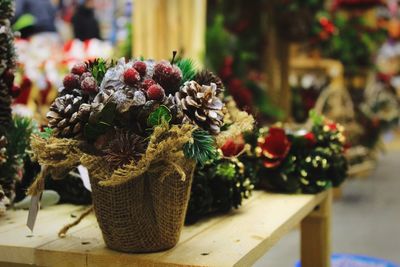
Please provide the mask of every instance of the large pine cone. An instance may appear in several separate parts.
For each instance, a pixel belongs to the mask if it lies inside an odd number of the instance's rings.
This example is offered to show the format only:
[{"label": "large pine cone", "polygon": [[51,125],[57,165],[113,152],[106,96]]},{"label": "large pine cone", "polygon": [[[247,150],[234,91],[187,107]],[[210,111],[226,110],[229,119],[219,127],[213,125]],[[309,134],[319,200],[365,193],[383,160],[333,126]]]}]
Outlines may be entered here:
[{"label": "large pine cone", "polygon": [[48,126],[54,130],[55,136],[60,137],[80,137],[83,132],[83,128],[84,124],[88,121],[91,109],[91,105],[83,103],[82,97],[78,96],[74,96],[70,94],[66,94],[66,95],[58,97],[49,108],[50,110],[46,116],[49,121]]},{"label": "large pine cone", "polygon": [[182,87],[179,92],[176,93],[176,98],[178,99],[187,118],[194,122],[202,128],[209,131],[213,134],[218,134],[223,123],[223,114],[222,110],[224,106],[223,102],[217,97],[217,87],[215,83],[211,83],[210,85],[201,85],[194,81],[187,81]]}]

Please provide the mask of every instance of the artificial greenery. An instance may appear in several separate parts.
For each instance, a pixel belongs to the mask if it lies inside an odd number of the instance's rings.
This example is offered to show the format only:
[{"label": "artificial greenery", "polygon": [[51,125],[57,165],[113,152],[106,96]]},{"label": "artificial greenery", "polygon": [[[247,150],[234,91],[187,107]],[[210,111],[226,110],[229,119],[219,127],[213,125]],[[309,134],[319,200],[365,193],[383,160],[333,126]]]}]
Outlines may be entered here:
[{"label": "artificial greenery", "polygon": [[[313,124],[312,129],[308,132],[287,132],[283,138],[288,140],[286,147],[290,151],[286,154],[270,155],[272,151],[283,151],[278,145],[284,141],[277,139],[265,139],[263,146],[257,145],[261,152],[256,164],[265,166],[258,168],[259,181],[258,186],[269,190],[287,193],[317,193],[329,188],[339,186],[346,179],[347,163],[344,153],[344,139],[341,126],[328,121],[314,112],[311,113]],[[271,129],[259,129],[259,136],[263,141],[265,136],[269,136]],[[265,163],[271,162],[274,159],[274,165]],[[274,156],[274,158],[265,158],[267,154],[270,157]],[[267,150],[270,146],[272,150]],[[271,142],[276,144],[267,144]]]},{"label": "artificial greenery", "polygon": [[200,129],[196,129],[192,134],[193,140],[189,142],[184,145],[183,151],[186,157],[189,158],[195,159],[198,164],[203,165],[207,162],[217,158],[219,153],[215,147],[215,141],[213,137],[206,131]]},{"label": "artificial greenery", "polygon": [[212,161],[207,162],[204,166],[197,166],[194,174],[189,204],[186,219],[187,224],[193,223],[202,218],[209,215],[227,212],[234,208],[239,208],[243,200],[249,197],[254,186],[244,170],[244,166],[240,161],[235,158],[231,159],[219,158]]},{"label": "artificial greenery", "polygon": [[113,61],[106,61],[105,59],[101,58],[97,58],[95,59],[86,63],[87,65],[88,70],[93,76],[96,80],[98,84],[102,84],[101,83],[108,69],[115,65],[115,62]]},{"label": "artificial greenery", "polygon": [[197,72],[196,69],[194,62],[190,59],[184,58],[177,61],[176,64],[180,69],[182,72],[182,84],[186,82],[187,81],[193,80]]}]

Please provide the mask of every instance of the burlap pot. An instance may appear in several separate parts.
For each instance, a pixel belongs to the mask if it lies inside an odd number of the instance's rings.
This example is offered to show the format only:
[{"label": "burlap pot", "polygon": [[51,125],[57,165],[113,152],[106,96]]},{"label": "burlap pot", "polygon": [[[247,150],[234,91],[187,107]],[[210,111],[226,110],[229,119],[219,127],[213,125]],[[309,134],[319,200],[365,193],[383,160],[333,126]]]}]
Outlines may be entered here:
[{"label": "burlap pot", "polygon": [[190,194],[190,188],[195,164],[190,161],[184,161],[181,166],[186,174],[186,178],[183,182],[181,175],[177,172],[173,172],[160,180],[160,173],[154,172],[148,172],[136,178],[119,185],[113,186],[107,186],[99,185],[96,178],[91,178],[93,202],[96,216],[103,235],[104,241],[109,248],[119,251],[135,253],[142,252],[152,252],[164,250],[171,248],[176,245],[179,239],[186,212]]}]

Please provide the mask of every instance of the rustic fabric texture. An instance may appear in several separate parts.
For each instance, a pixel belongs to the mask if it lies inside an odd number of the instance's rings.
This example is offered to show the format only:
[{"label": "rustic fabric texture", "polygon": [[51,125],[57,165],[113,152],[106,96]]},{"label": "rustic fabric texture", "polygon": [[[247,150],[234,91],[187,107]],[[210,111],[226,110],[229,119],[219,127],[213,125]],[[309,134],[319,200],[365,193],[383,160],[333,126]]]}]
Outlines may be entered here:
[{"label": "rustic fabric texture", "polygon": [[190,193],[190,188],[195,165],[194,161],[185,157],[182,151],[183,144],[191,140],[194,127],[188,124],[180,126],[162,126],[155,128],[154,132],[150,138],[149,145],[144,155],[138,162],[134,161],[115,170],[101,157],[83,152],[81,142],[68,139],[52,138],[46,140],[36,136],[32,138],[32,148],[40,163],[45,166],[42,173],[28,191],[34,193],[41,189],[43,173],[50,172],[59,172],[58,165],[62,169],[72,168],[79,164],[83,165],[88,168],[91,180],[94,210],[106,244],[112,249],[125,252],[147,252],[164,250],[172,247],[178,242],[185,216]]}]

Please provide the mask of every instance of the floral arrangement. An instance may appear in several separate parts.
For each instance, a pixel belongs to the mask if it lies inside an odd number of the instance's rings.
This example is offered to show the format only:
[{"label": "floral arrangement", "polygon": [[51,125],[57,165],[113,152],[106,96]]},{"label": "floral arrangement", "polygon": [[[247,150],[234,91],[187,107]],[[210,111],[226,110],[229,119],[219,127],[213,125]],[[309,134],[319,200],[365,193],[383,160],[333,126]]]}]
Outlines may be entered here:
[{"label": "floral arrangement", "polygon": [[[178,240],[189,198],[190,186],[196,163],[204,164],[218,157],[217,147],[230,137],[243,131],[252,130],[253,118],[245,112],[238,111],[231,114],[223,101],[222,94],[224,88],[220,79],[208,70],[197,71],[191,60],[183,59],[175,60],[176,52],[170,61],[160,61],[137,59],[127,61],[123,58],[115,62],[99,59],[74,65],[70,73],[65,76],[59,95],[52,104],[48,113],[49,127],[39,136],[33,136],[32,147],[42,166],[42,172],[30,189],[30,194],[37,195],[43,187],[43,179],[48,172],[55,177],[60,177],[68,170],[80,164],[84,165],[89,171],[91,181],[94,209],[106,243],[111,248],[122,251],[133,252],[142,252],[166,249],[175,245]],[[137,239],[138,231],[149,238]],[[134,223],[128,218],[135,218]]]},{"label": "floral arrangement", "polygon": [[274,126],[267,128],[260,128],[259,133],[254,151],[257,161],[260,166],[258,169],[259,186],[270,190],[289,193],[317,193],[333,186],[335,187],[340,185],[346,177],[347,164],[344,154],[344,144],[343,127],[311,112],[313,125],[310,131],[303,130],[292,132],[284,129],[278,126]]}]

